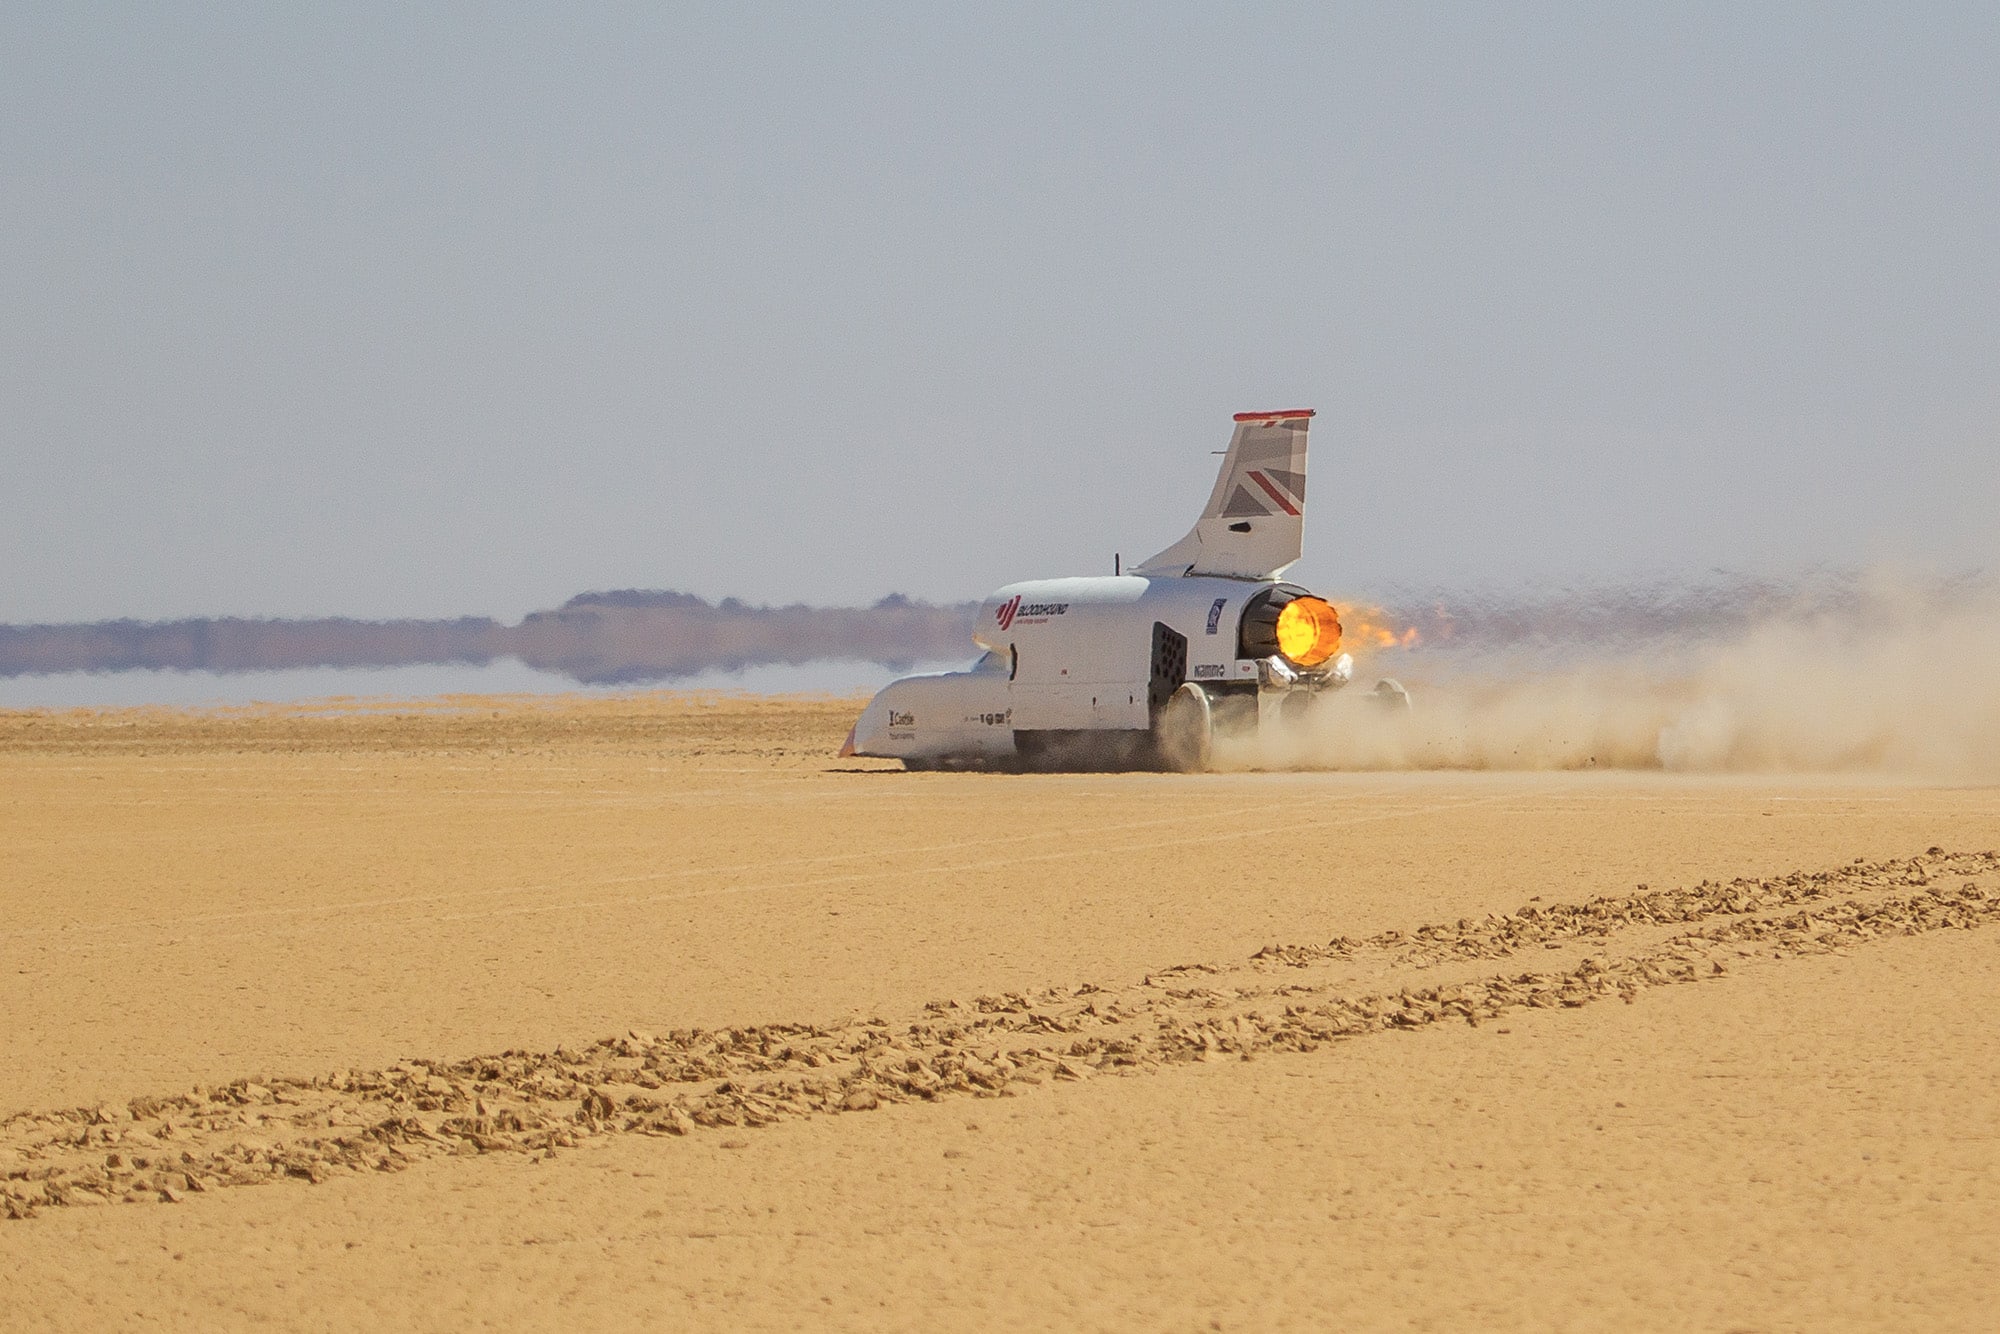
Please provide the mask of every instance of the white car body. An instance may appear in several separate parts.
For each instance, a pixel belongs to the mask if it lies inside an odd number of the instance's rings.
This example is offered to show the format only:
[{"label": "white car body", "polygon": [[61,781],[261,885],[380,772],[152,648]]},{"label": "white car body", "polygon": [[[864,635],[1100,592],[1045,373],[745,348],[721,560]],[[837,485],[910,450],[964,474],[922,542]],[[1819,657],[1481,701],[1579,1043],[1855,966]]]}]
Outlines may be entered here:
[{"label": "white car body", "polygon": [[1295,697],[1301,706],[1316,693],[1348,684],[1353,663],[1346,653],[1302,665],[1275,651],[1274,626],[1285,603],[1313,596],[1279,577],[1302,552],[1306,440],[1311,411],[1240,414],[1209,505],[1188,535],[1129,574],[1037,580],[1003,586],[982,602],[972,638],[986,654],[969,670],[902,678],[879,691],[858,720],[841,754],[899,758],[912,768],[1029,765],[1054,767],[1203,766],[1213,726],[1255,727]]}]

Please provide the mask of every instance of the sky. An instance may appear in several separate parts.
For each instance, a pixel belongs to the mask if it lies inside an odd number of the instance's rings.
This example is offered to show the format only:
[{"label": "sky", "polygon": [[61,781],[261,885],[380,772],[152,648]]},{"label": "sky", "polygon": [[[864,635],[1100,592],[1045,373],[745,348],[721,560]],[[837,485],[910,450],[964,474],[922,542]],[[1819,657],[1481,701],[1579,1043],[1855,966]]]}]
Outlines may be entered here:
[{"label": "sky", "polygon": [[517,616],[587,589],[654,586],[767,603],[973,598],[1014,579],[1107,571],[1177,540],[1201,508],[1235,411],[1315,407],[1304,582],[1348,596],[1394,587],[1549,586],[1897,562],[1992,568],[2000,542],[2000,9],[1988,4],[713,5],[19,5],[0,9],[0,622],[234,615]]}]

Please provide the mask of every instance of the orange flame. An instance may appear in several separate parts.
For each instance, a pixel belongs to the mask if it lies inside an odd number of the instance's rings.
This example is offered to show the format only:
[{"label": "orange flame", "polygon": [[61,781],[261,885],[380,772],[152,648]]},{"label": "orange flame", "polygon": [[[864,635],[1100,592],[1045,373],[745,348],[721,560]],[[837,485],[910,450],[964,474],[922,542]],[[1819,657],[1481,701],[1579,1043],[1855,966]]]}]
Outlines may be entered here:
[{"label": "orange flame", "polygon": [[1412,647],[1420,642],[1421,634],[1414,625],[1397,628],[1397,623],[1384,609],[1370,604],[1351,602],[1341,605],[1341,619],[1346,639],[1355,647],[1380,649]]}]

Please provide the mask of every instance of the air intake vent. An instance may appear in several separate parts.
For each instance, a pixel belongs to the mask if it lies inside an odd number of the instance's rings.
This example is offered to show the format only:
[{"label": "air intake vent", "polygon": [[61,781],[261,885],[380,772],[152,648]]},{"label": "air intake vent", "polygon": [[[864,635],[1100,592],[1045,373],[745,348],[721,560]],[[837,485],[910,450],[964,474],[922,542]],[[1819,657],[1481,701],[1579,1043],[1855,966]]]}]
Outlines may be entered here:
[{"label": "air intake vent", "polygon": [[1187,676],[1188,641],[1185,635],[1160,622],[1154,622],[1149,688],[1149,715],[1155,718]]}]

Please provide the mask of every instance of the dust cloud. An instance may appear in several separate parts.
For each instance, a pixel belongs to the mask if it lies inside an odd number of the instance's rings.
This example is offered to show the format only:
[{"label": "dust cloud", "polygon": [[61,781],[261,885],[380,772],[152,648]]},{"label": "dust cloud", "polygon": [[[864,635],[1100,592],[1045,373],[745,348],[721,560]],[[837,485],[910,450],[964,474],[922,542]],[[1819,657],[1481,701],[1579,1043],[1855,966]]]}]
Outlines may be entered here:
[{"label": "dust cloud", "polygon": [[[1432,607],[1416,645],[1357,653],[1355,686],[1321,698],[1300,727],[1264,728],[1256,740],[1223,739],[1216,758],[1223,767],[1341,769],[1659,769],[1694,772],[1878,773],[1937,780],[2000,781],[2000,584],[1981,576],[1939,581],[1870,573],[1783,590],[1764,584],[1621,597],[1603,592],[1528,605]],[[1381,707],[1367,692],[1379,676],[1405,683],[1415,704],[1408,712]]]}]

